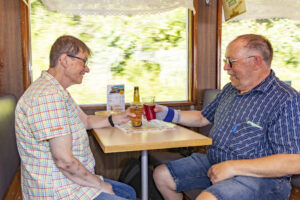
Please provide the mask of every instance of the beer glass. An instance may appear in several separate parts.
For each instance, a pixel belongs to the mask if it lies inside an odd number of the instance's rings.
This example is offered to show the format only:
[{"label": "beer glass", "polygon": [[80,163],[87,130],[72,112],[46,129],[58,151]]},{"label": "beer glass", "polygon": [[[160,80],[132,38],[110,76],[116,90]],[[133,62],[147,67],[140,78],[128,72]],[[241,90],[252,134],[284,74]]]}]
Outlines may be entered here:
[{"label": "beer glass", "polygon": [[142,126],[142,122],[143,106],[140,104],[131,104],[130,108],[130,112],[133,113],[135,113],[136,117],[131,117],[132,128],[133,127],[138,127]]}]

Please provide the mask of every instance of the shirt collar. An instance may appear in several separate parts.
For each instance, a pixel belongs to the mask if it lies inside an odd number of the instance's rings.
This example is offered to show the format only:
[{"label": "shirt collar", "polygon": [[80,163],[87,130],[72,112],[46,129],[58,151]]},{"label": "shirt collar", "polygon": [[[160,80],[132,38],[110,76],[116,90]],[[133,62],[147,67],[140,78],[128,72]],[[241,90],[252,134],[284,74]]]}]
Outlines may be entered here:
[{"label": "shirt collar", "polygon": [[252,89],[249,91],[243,94],[240,94],[240,91],[234,87],[232,88],[234,88],[237,95],[241,95],[248,94],[254,92],[263,92],[263,93],[267,92],[272,85],[273,83],[276,79],[276,77],[274,72],[271,68],[271,71],[269,75],[260,83]]},{"label": "shirt collar", "polygon": [[271,68],[271,72],[270,73],[262,82],[252,89],[252,91],[260,91],[264,93],[267,92],[272,85],[273,83],[276,79],[276,77],[274,72]]},{"label": "shirt collar", "polygon": [[62,86],[52,75],[45,70],[43,71],[42,72],[41,77],[50,82],[51,82],[51,83],[59,92],[63,93],[63,94],[65,98],[69,98],[70,96],[69,92],[65,89]]}]

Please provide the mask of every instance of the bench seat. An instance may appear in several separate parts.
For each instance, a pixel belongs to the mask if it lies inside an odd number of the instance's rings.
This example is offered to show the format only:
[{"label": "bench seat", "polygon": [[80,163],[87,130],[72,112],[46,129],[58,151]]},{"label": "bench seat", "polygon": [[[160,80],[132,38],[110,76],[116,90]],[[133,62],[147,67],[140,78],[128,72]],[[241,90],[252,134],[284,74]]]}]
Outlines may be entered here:
[{"label": "bench seat", "polygon": [[20,158],[17,149],[15,131],[15,113],[16,99],[13,95],[5,94],[0,94],[0,164],[1,162],[0,169],[0,199],[3,199],[11,183],[16,172],[20,165]]}]

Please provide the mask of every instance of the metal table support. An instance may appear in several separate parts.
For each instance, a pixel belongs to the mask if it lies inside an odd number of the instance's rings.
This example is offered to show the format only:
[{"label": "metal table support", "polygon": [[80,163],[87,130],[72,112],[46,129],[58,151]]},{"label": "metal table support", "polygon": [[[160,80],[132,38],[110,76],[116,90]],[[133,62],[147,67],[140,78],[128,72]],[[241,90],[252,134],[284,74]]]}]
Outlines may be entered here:
[{"label": "metal table support", "polygon": [[142,192],[141,190],[142,196],[142,200],[148,200],[148,152],[147,150],[143,150],[142,152],[141,159],[141,180]]}]

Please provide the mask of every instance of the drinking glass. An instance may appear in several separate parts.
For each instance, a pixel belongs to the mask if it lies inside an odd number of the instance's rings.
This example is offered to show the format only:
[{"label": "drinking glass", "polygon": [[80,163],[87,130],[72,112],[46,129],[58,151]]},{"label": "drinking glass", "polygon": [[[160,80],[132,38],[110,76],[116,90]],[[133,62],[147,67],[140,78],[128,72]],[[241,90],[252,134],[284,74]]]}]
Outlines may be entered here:
[{"label": "drinking glass", "polygon": [[142,98],[144,110],[144,114],[148,121],[153,120],[151,119],[156,119],[156,114],[154,110],[155,106],[155,96],[147,96]]},{"label": "drinking glass", "polygon": [[140,104],[131,104],[130,108],[130,112],[133,113],[135,113],[136,117],[131,117],[131,122],[133,127],[138,127],[142,126],[142,122],[143,106]]}]

